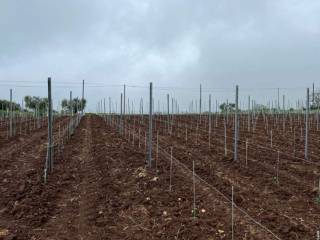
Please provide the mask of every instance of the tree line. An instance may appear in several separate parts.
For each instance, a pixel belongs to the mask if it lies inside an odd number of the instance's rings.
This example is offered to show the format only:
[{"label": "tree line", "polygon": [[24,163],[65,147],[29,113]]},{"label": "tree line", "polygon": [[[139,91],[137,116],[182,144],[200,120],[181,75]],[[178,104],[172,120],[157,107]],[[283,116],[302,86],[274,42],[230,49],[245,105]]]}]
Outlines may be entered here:
[{"label": "tree line", "polygon": [[[36,96],[25,96],[24,99],[24,111],[28,111],[39,112],[37,113],[43,114],[47,112],[48,108],[48,98],[43,98]],[[79,99],[78,97],[71,100],[63,99],[61,103],[61,106],[62,112],[70,112],[72,108],[74,114],[75,113],[82,111],[86,106],[86,99]],[[10,110],[10,101],[6,100],[1,100],[0,98],[0,110],[2,111],[6,111]],[[13,101],[12,103],[12,107],[13,111],[21,111],[23,107],[19,104]]]}]

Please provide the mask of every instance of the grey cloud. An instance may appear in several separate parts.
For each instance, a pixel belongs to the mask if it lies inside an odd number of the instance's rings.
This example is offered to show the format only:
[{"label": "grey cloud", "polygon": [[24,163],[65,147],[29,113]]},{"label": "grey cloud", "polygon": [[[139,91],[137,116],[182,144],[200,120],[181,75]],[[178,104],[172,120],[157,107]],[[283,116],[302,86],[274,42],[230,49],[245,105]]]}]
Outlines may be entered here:
[{"label": "grey cloud", "polygon": [[[237,1],[233,0],[217,1],[188,1],[176,0],[136,1],[132,0],[86,1],[82,0],[54,1],[32,0],[28,1],[6,0],[0,2],[0,84],[18,80],[33,81],[44,81],[50,75],[57,81],[80,82],[83,78],[89,83],[122,84],[141,85],[145,86],[152,80],[156,86],[189,87],[197,88],[201,82],[205,88],[233,88],[236,83],[244,88],[273,87],[307,87],[313,82],[317,83],[320,73],[319,61],[320,49],[319,45],[320,35],[320,2],[315,0],[307,1],[272,0],[266,1]],[[119,88],[88,88],[89,105],[93,110],[99,97],[110,96],[114,99],[119,98]],[[181,99],[189,100],[198,96],[198,92],[178,91],[171,90],[170,93]],[[46,94],[45,87],[36,90],[29,88],[17,90],[17,94]],[[132,98],[138,98],[147,91],[143,89],[128,89]],[[55,98],[59,99],[68,94],[66,89],[57,89]],[[233,98],[233,91],[224,94],[216,93],[216,96]],[[1,87],[0,96],[7,96],[8,87]],[[303,88],[299,93],[291,93],[296,97],[304,92]],[[157,95],[162,97],[166,92],[159,91]],[[273,98],[273,91],[265,93]],[[257,94],[256,98],[266,99]]]}]

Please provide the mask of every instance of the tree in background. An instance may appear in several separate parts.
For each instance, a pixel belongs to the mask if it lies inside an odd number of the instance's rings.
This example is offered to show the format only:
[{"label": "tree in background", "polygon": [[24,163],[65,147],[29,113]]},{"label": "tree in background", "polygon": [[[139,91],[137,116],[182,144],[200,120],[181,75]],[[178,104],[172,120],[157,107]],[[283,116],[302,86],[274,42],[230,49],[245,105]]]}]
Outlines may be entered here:
[{"label": "tree in background", "polygon": [[66,111],[70,111],[72,105],[73,111],[73,113],[76,113],[82,111],[86,106],[86,99],[80,99],[77,97],[72,100],[71,104],[70,105],[70,100],[64,99],[62,100],[61,104],[62,110],[66,112]]},{"label": "tree in background", "polygon": [[257,111],[265,112],[269,110],[269,109],[266,105],[260,104],[255,104],[253,107],[254,110]]},{"label": "tree in background", "polygon": [[25,96],[24,99],[26,108],[30,109],[34,111],[38,111],[40,113],[45,113],[47,110],[48,102],[48,98],[42,98],[34,96]]},{"label": "tree in background", "polygon": [[235,104],[233,103],[222,103],[219,107],[222,113],[223,112],[234,112],[235,110]]},{"label": "tree in background", "polygon": [[[310,106],[310,109],[313,110],[320,109],[320,91],[318,91],[314,93],[314,100]],[[312,101],[312,100],[313,99],[309,100]]]},{"label": "tree in background", "polygon": [[[0,110],[4,111],[9,110],[10,110],[10,101],[5,100],[1,100],[0,98]],[[12,105],[13,111],[17,111],[21,109],[21,106],[18,104],[14,102],[12,102]]]}]

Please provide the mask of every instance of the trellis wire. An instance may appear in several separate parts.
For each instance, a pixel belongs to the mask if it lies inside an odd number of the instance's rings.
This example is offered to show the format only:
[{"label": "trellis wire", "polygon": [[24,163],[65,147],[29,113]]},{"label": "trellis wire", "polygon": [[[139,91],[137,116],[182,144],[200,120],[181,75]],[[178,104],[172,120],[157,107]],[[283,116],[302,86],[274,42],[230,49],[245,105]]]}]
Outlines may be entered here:
[{"label": "trellis wire", "polygon": [[[238,209],[238,210],[246,216],[253,222],[261,228],[270,234],[276,239],[281,240],[280,237],[279,237],[266,227],[252,217],[244,210],[238,206],[234,203],[234,208]],[[232,202],[232,200],[231,200],[216,188],[200,177],[199,175],[195,174],[195,178],[196,178],[205,185],[212,190],[213,190],[218,193],[221,197],[231,204]],[[172,156],[172,161],[173,159],[176,163],[178,165],[191,174],[192,174],[191,170],[184,164],[177,159],[173,157]],[[168,155],[170,156],[163,148],[159,147],[162,151],[164,155],[168,157]]]}]

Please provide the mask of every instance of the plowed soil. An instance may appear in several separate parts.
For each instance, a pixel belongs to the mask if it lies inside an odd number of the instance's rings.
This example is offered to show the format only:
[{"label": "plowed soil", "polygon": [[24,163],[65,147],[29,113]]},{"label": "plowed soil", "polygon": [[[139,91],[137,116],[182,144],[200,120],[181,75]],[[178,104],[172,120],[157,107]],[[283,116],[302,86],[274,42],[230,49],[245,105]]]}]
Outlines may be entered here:
[{"label": "plowed soil", "polygon": [[[296,189],[283,187],[273,183],[264,183],[270,176],[264,173],[260,165],[250,165],[250,169],[234,165],[228,157],[221,156],[220,151],[204,147],[205,139],[199,138],[198,143],[190,142],[185,146],[182,130],[179,137],[175,135],[169,136],[165,132],[159,134],[161,149],[158,156],[154,147],[154,158],[157,162],[157,170],[146,167],[146,155],[143,136],[138,142],[138,125],[131,126],[135,134],[120,135],[116,125],[110,125],[97,115],[87,115],[83,119],[64,149],[63,156],[55,160],[54,172],[49,175],[47,184],[43,184],[43,171],[45,156],[45,134],[41,131],[30,136],[30,144],[24,146],[18,151],[7,156],[1,154],[1,161],[8,164],[1,165],[0,186],[1,193],[0,206],[0,239],[89,239],[231,239],[231,203],[220,194],[217,190],[231,198],[231,184],[235,186],[235,203],[244,209],[274,232],[281,239],[313,239],[319,219],[319,207],[311,200],[313,196],[311,192],[301,193],[299,184]],[[277,239],[238,209],[234,209],[234,239]],[[192,161],[195,160],[195,172],[209,184],[192,177]],[[169,151],[174,145],[174,156],[180,161],[173,161],[171,166]],[[147,128],[141,123],[141,137]],[[305,206],[305,213],[294,211]],[[254,172],[261,174],[261,178],[256,176]],[[284,183],[290,182],[283,177]]]}]

